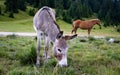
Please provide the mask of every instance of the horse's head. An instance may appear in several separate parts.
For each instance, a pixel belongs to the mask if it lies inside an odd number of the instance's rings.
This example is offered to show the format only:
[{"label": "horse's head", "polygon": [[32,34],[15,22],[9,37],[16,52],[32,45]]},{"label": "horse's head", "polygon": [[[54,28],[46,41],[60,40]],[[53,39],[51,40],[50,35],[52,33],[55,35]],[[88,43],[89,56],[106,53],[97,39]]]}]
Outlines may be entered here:
[{"label": "horse's head", "polygon": [[54,55],[58,61],[58,64],[61,66],[67,66],[67,52],[69,47],[68,46],[66,42],[66,41],[74,38],[78,35],[76,34],[72,36],[63,36],[63,31],[62,31],[59,33],[58,34],[54,43],[53,47],[53,51]]},{"label": "horse's head", "polygon": [[99,25],[99,26],[101,30],[101,23],[99,19],[96,19],[96,24]]}]

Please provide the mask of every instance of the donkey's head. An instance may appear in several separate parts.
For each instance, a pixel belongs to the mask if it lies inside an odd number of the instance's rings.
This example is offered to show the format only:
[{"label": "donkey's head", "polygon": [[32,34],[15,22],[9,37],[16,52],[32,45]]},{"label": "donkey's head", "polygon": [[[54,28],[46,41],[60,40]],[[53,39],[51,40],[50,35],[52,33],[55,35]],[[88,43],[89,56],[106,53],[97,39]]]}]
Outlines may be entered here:
[{"label": "donkey's head", "polygon": [[66,41],[74,38],[78,35],[77,34],[70,36],[63,36],[63,31],[60,31],[60,34],[59,32],[54,43],[53,48],[54,55],[58,61],[58,64],[61,66],[67,66],[67,52],[69,47],[68,46],[66,42]]}]

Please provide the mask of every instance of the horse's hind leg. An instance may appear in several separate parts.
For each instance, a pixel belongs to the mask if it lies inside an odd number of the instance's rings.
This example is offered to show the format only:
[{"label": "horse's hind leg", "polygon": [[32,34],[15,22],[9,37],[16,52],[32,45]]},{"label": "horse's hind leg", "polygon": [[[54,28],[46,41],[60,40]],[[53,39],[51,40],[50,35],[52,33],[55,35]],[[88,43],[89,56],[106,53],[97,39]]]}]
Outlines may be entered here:
[{"label": "horse's hind leg", "polygon": [[73,31],[76,35],[77,28],[74,28],[71,33],[73,33]]},{"label": "horse's hind leg", "polygon": [[75,30],[75,35],[77,31],[77,27]]},{"label": "horse's hind leg", "polygon": [[74,28],[71,33],[72,34],[74,32]]}]

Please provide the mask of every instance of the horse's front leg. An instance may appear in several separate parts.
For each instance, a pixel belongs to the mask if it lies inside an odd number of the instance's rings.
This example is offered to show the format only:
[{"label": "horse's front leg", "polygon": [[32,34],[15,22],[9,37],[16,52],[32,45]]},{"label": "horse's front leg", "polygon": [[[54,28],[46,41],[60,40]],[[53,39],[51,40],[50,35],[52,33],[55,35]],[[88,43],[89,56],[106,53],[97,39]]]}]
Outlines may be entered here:
[{"label": "horse's front leg", "polygon": [[41,37],[39,31],[37,34],[37,49],[36,53],[37,53],[36,66],[39,67],[40,65],[40,56],[41,44]]},{"label": "horse's front leg", "polygon": [[76,35],[77,28],[73,28],[72,32],[70,33],[73,33],[73,31]]},{"label": "horse's front leg", "polygon": [[90,35],[91,29],[88,29],[88,38]]},{"label": "horse's front leg", "polygon": [[74,27],[73,30],[72,29],[71,34],[74,32]]},{"label": "horse's front leg", "polygon": [[45,36],[45,48],[44,46],[45,51],[44,55],[45,59],[49,59],[50,57],[50,51],[49,53],[50,45],[50,41],[49,37]]}]

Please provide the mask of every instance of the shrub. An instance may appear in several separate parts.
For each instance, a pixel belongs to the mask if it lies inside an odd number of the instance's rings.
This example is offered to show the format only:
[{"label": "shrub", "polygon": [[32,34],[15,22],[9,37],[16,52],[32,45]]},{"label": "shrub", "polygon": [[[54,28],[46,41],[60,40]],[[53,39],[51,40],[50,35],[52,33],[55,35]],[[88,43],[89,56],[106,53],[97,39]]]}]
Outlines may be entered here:
[{"label": "shrub", "polygon": [[14,18],[14,16],[13,12],[10,12],[9,15],[10,18]]},{"label": "shrub", "polygon": [[18,37],[14,34],[10,35],[7,35],[7,39],[8,38],[14,39]]},{"label": "shrub", "polygon": [[0,6],[0,16],[2,14],[2,10]]},{"label": "shrub", "polygon": [[117,32],[120,32],[120,26],[119,24],[116,28]]},{"label": "shrub", "polygon": [[29,11],[29,15],[32,16],[36,15],[35,14],[35,10],[34,9],[30,9]]},{"label": "shrub", "polygon": [[24,53],[20,56],[20,60],[21,64],[25,65],[26,64],[34,64],[36,61],[36,49],[33,45],[31,48],[31,51]]},{"label": "shrub", "polygon": [[88,37],[89,41],[93,41],[97,40],[93,37],[89,37],[89,39]]}]

